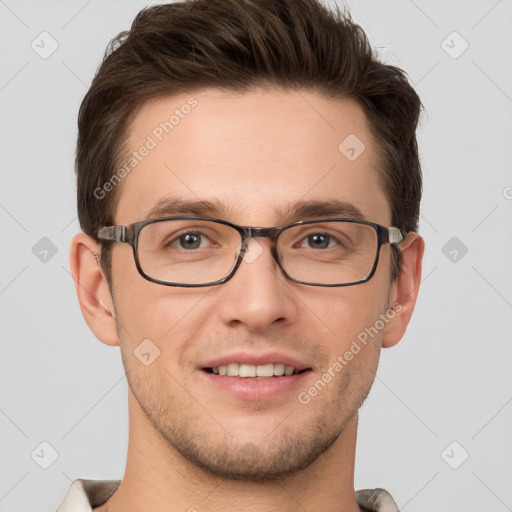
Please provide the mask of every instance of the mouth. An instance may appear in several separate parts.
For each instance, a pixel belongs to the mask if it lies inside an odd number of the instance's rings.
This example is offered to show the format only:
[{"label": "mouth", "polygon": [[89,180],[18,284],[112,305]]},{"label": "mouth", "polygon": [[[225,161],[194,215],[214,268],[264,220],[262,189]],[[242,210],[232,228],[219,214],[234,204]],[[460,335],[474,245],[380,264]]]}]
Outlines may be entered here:
[{"label": "mouth", "polygon": [[299,369],[293,366],[282,364],[284,363],[270,363],[259,365],[232,362],[228,364],[210,367],[206,367],[201,370],[216,375],[232,377],[265,379],[269,379],[286,376],[298,375],[312,369],[310,368]]},{"label": "mouth", "polygon": [[259,355],[244,353],[239,353],[209,361],[199,368],[204,378],[203,384],[232,398],[245,401],[264,401],[287,397],[289,393],[297,392],[304,387],[308,375],[313,371],[312,367],[284,354],[273,354]]}]

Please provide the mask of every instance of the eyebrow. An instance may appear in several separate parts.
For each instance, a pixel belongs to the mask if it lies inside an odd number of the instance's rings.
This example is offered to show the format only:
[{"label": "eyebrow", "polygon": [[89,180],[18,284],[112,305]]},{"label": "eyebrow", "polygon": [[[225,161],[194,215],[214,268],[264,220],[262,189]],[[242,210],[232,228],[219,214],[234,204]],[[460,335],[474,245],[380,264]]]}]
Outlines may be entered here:
[{"label": "eyebrow", "polygon": [[149,211],[145,217],[149,219],[177,215],[189,215],[206,217],[221,216],[226,217],[230,215],[230,209],[220,201],[215,199],[211,200],[187,200],[177,197],[164,197],[157,202]]},{"label": "eyebrow", "polygon": [[321,200],[300,201],[290,205],[285,210],[277,210],[278,217],[282,220],[288,222],[292,222],[303,219],[314,218],[334,217],[339,218],[347,218],[359,220],[364,220],[365,217],[361,210],[353,204],[347,201],[335,199]]},{"label": "eyebrow", "polygon": [[[347,218],[359,220],[365,220],[365,216],[360,209],[348,201],[335,199],[319,200],[299,201],[274,210],[279,223],[289,223],[301,220],[332,217],[337,218]],[[167,197],[159,200],[149,211],[146,216],[147,219],[179,215],[220,218],[226,220],[233,217],[233,209],[227,205],[216,199],[194,200],[187,200],[177,197]]]}]

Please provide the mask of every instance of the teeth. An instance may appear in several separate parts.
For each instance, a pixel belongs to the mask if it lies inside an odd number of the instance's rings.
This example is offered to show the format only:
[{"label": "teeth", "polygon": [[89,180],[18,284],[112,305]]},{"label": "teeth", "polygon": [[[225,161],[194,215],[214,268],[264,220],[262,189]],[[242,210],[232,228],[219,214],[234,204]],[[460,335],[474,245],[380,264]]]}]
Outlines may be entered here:
[{"label": "teeth", "polygon": [[274,375],[279,376],[280,376],[284,375],[285,371],[285,365],[283,364],[275,364],[274,367]]},{"label": "teeth", "polygon": [[232,364],[227,365],[227,375],[230,376],[238,376],[239,374],[239,364],[235,363],[230,363]]},{"label": "teeth", "polygon": [[256,372],[256,376],[261,377],[272,377],[274,374],[274,366],[271,362],[270,364],[262,365],[255,367],[254,367]]},{"label": "teeth", "polygon": [[256,377],[256,366],[247,364],[241,364],[239,368],[239,374],[237,374],[241,377]]},{"label": "teeth", "polygon": [[295,368],[292,366],[286,366],[280,363],[275,364],[271,363],[259,366],[247,364],[230,363],[230,364],[212,368],[213,373],[223,376],[225,375],[235,377],[247,378],[252,377],[272,378],[274,376],[282,376],[284,375],[289,376],[295,374]]}]

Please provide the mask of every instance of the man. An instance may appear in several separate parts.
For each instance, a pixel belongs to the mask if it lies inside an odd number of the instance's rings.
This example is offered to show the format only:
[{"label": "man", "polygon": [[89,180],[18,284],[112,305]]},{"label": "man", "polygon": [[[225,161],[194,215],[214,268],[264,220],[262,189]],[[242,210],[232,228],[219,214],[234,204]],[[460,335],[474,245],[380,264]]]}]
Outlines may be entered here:
[{"label": "man", "polygon": [[415,135],[421,103],[401,71],[376,61],[362,30],[346,15],[331,12],[314,0],[194,0],[148,8],[113,42],[80,108],[77,155],[78,209],[83,232],[73,238],[70,260],[82,313],[95,336],[106,345],[119,345],[129,386],[129,445],[123,481],[76,480],[58,511],[297,511],[398,511],[392,496],[382,488],[355,492],[353,482],[358,410],[371,388],[382,347],[392,347],[402,338],[411,317],[419,287],[424,243],[417,231],[422,181]]}]

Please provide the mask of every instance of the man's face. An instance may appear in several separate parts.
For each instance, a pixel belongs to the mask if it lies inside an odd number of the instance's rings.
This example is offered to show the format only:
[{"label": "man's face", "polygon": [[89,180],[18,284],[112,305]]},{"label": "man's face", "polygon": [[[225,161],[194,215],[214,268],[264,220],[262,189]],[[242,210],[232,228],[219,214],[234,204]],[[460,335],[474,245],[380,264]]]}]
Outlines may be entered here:
[{"label": "man's face", "polygon": [[[390,279],[390,246],[382,246],[378,268],[370,282],[354,286],[329,288],[303,285],[286,279],[272,257],[269,239],[258,238],[250,244],[254,257],[242,262],[235,276],[224,284],[202,288],[167,287],[144,280],[136,269],[131,248],[125,244],[114,244],[112,261],[113,291],[121,350],[130,388],[140,408],[130,413],[146,416],[157,438],[212,473],[233,478],[263,479],[306,467],[335,442],[368,393],[378,362],[383,330],[369,339],[341,370],[332,371],[333,364],[348,351],[361,332],[372,326],[389,307]],[[294,92],[273,89],[242,94],[208,90],[192,94],[198,103],[167,134],[154,131],[190,98],[187,94],[148,102],[133,120],[127,153],[137,150],[151,138],[157,143],[123,181],[114,223],[126,225],[148,218],[149,211],[164,198],[195,202],[205,200],[224,205],[214,216],[244,226],[272,227],[301,219],[278,216],[298,202],[341,200],[350,203],[362,211],[365,219],[390,226],[390,208],[380,184],[376,148],[362,110],[352,102],[331,100],[312,92]],[[230,363],[285,364],[305,371],[296,375],[267,379],[222,376],[212,373],[212,368]],[[352,133],[367,147],[354,161],[340,151],[337,146]],[[145,338],[159,348],[161,354],[147,367],[133,353]],[[331,368],[332,379],[306,402],[304,393]]]}]

